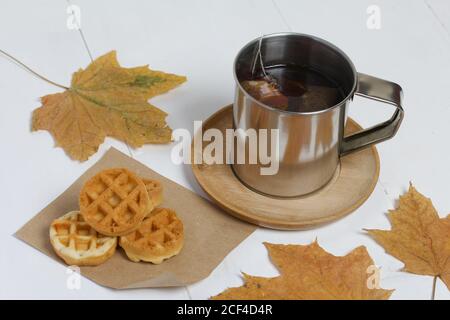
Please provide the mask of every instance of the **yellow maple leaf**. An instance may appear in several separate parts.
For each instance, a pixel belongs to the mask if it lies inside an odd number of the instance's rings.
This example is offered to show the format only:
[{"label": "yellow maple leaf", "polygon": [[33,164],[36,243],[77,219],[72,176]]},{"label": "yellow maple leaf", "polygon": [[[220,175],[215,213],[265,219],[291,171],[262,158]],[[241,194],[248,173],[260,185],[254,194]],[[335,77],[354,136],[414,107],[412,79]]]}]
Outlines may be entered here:
[{"label": "yellow maple leaf", "polygon": [[309,245],[283,245],[264,243],[269,253],[271,259],[280,272],[280,276],[272,278],[257,277],[244,274],[245,283],[242,287],[230,288],[212,298],[217,300],[236,299],[249,299],[253,300],[274,299],[290,299],[307,300],[311,299],[334,300],[388,299],[393,291],[370,286],[370,269],[374,264],[365,247],[361,246],[355,249],[345,256],[339,257],[326,252],[316,241]]},{"label": "yellow maple leaf", "polygon": [[53,135],[57,146],[61,147],[72,159],[84,161],[97,151],[99,146],[104,140],[106,136],[114,137],[127,143],[133,147],[139,147],[148,143],[167,143],[171,141],[171,130],[165,122],[166,113],[147,102],[149,98],[167,91],[186,81],[186,77],[151,70],[146,66],[131,68],[122,68],[117,61],[115,50],[95,59],[85,70],[81,69],[73,74],[71,85],[66,91],[41,97],[42,106],[33,112],[32,123],[32,130],[47,130]]},{"label": "yellow maple leaf", "polygon": [[390,211],[388,216],[392,226],[392,230],[367,230],[370,235],[386,250],[386,252],[400,260],[404,263],[404,271],[420,275],[428,275],[440,278],[450,290],[450,216],[441,219],[429,198],[427,198],[416,190],[411,183],[407,193],[400,196],[398,208]]}]

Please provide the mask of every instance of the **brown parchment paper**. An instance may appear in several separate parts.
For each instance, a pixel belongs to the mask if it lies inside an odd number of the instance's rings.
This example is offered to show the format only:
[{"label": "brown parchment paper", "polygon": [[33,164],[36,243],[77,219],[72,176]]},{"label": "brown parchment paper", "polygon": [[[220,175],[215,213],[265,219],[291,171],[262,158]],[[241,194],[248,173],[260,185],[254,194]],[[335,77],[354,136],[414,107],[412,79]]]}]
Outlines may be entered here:
[{"label": "brown parchment paper", "polygon": [[179,255],[169,259],[159,265],[141,262],[137,263],[128,260],[122,248],[118,247],[113,257],[103,264],[95,267],[81,267],[81,274],[95,282],[101,285],[118,289],[154,287],[167,287],[187,285],[205,278],[214,270],[227,254],[255,230],[255,226],[240,221],[226,214],[208,201],[193,192],[158,174],[144,165],[115,149],[111,148],[103,157],[80,177],[66,190],[45,208],[22,227],[15,236],[59,262],[64,263],[53,251],[48,236],[50,223],[56,218],[71,210],[78,210],[78,198],[79,192],[84,182],[103,169],[114,167],[126,167],[142,177],[159,180],[163,186],[163,202],[161,206],[174,209],[183,222],[185,229],[185,244]]}]

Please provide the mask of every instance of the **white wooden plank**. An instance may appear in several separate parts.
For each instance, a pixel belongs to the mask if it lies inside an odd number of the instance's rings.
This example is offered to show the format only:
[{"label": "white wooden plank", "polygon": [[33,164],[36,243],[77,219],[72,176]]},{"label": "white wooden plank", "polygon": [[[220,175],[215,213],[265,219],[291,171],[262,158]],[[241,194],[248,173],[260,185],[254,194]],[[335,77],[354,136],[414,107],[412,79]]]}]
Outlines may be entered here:
[{"label": "white wooden plank", "polygon": [[436,18],[441,25],[443,29],[444,29],[448,36],[448,41],[450,41],[450,2],[446,0],[423,0],[425,4]]},{"label": "white wooden plank", "polygon": [[[382,267],[382,286],[395,289],[394,299],[429,299],[432,279],[398,272],[402,265],[399,261],[385,254],[383,249],[361,232],[361,228],[390,228],[384,213],[394,205],[394,200],[411,179],[427,195],[433,198],[437,208],[443,215],[449,211],[450,199],[447,195],[450,172],[446,169],[450,160],[450,152],[447,147],[450,130],[447,123],[450,113],[449,71],[448,6],[445,0],[380,0],[376,2],[381,10],[381,30],[370,30],[366,27],[368,0],[323,1],[289,0],[209,1],[205,0],[185,1],[106,1],[70,0],[81,8],[81,26],[94,57],[116,48],[120,63],[126,66],[147,64],[156,69],[187,75],[188,83],[165,95],[150,101],[169,113],[168,121],[172,127],[192,129],[192,121],[204,119],[220,107],[232,102],[234,91],[232,63],[237,52],[245,43],[262,34],[289,30],[317,35],[333,42],[349,54],[359,71],[399,82],[404,87],[406,118],[396,138],[380,145],[381,167],[380,183],[368,201],[353,214],[336,223],[318,229],[301,232],[283,232],[260,229],[233,251],[208,278],[189,287],[189,295],[185,288],[117,291],[104,288],[83,279],[81,290],[68,290],[66,286],[67,275],[65,268],[13,238],[12,233],[62,191],[112,145],[127,153],[126,146],[109,138],[96,156],[82,164],[70,161],[60,149],[54,149],[51,137],[47,132],[29,133],[30,113],[39,105],[37,97],[59,90],[35,78],[0,57],[0,94],[3,106],[0,121],[0,140],[3,155],[0,170],[0,191],[5,201],[1,206],[2,211],[11,215],[0,227],[0,263],[4,268],[0,274],[0,296],[11,298],[119,298],[169,299],[186,298],[207,298],[230,286],[240,285],[240,271],[265,276],[275,276],[278,271],[269,263],[263,242],[308,244],[317,237],[322,245],[333,254],[342,255],[359,245],[366,245],[375,262]],[[89,58],[77,31],[67,30],[67,0],[24,1],[2,1],[0,9],[1,47],[56,82],[67,84],[73,71],[88,64]],[[136,158],[160,173],[202,194],[192,176],[189,166],[177,166],[170,162],[171,146],[147,146],[133,152]],[[389,115],[389,109],[357,98],[351,107],[351,115],[367,127]],[[446,287],[439,282],[436,298],[449,299],[450,295]]]}]

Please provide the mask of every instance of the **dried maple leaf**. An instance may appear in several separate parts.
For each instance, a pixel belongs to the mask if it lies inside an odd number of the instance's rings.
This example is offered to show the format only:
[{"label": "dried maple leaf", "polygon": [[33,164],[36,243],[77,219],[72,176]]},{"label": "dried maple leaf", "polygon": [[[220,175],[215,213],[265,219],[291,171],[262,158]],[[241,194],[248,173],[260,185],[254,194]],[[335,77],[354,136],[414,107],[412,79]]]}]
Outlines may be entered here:
[{"label": "dried maple leaf", "polygon": [[309,245],[281,245],[264,243],[269,253],[271,259],[280,272],[280,276],[272,278],[257,277],[244,274],[245,283],[242,287],[230,288],[211,298],[216,299],[300,299],[298,300],[314,299],[388,299],[393,291],[375,288],[370,289],[368,283],[369,274],[368,269],[375,264],[364,246],[360,246],[345,256],[338,257],[326,252],[316,241]]},{"label": "dried maple leaf", "polygon": [[390,211],[388,216],[392,226],[392,230],[367,230],[372,237],[391,255],[402,261],[405,265],[403,270],[415,274],[439,277],[446,285],[450,290],[450,216],[441,219],[435,209],[430,199],[418,192],[411,184],[407,193],[400,197],[398,208]]},{"label": "dried maple leaf", "polygon": [[148,103],[148,99],[171,89],[185,81],[184,77],[151,70],[146,66],[131,68],[122,68],[116,60],[116,51],[112,51],[94,60],[85,70],[81,69],[73,74],[71,85],[65,92],[48,95],[41,98],[42,106],[33,112],[32,123],[32,130],[47,130],[53,135],[57,146],[61,147],[72,159],[84,161],[97,151],[99,146],[104,140],[106,136],[114,137],[123,141],[135,148],[147,143],[167,143],[171,141],[171,130],[165,122],[166,113]]}]

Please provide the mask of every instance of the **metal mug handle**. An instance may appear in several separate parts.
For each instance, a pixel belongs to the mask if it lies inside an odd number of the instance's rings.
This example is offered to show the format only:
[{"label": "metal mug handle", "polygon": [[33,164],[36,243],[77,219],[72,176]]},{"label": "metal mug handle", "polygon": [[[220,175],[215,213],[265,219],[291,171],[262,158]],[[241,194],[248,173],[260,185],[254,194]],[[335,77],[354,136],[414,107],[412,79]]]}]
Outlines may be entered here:
[{"label": "metal mug handle", "polygon": [[402,121],[404,114],[402,106],[402,98],[403,94],[402,89],[398,84],[371,76],[366,74],[358,73],[358,86],[355,94],[366,98],[393,105],[397,108],[390,119],[374,126],[350,135],[343,138],[341,145],[340,152],[341,156],[366,148],[372,145],[392,138],[396,133]]}]

